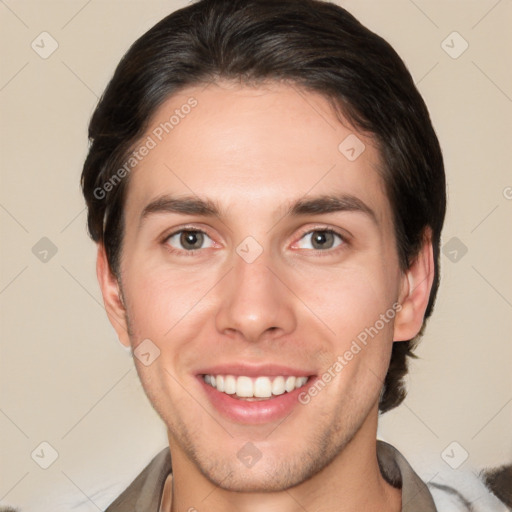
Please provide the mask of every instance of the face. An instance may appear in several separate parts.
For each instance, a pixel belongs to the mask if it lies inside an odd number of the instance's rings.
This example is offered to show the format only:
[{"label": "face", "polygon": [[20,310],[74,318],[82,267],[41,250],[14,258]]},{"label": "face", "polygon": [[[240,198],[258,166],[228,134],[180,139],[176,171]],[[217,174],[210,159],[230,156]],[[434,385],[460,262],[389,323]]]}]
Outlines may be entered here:
[{"label": "face", "polygon": [[186,460],[211,481],[227,490],[281,490],[300,483],[321,470],[356,439],[375,439],[377,406],[394,339],[409,339],[411,326],[404,319],[411,276],[399,269],[390,207],[378,172],[380,156],[372,141],[336,118],[324,97],[289,86],[273,84],[257,88],[221,83],[205,87],[188,88],[170,98],[157,112],[141,142],[149,147],[131,173],[125,208],[125,227],[121,263],[122,304],[111,297],[120,291],[100,260],[99,273],[110,316],[122,342],[133,347],[137,369],[146,393],[167,426],[173,460]]}]

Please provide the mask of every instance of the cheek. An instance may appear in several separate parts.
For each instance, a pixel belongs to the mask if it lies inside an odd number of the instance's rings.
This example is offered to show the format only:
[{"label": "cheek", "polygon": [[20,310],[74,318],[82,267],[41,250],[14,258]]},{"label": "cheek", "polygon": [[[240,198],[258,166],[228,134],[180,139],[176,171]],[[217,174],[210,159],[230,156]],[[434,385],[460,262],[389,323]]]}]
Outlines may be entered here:
[{"label": "cheek", "polygon": [[383,382],[387,371],[393,338],[393,324],[396,313],[394,286],[393,282],[385,268],[374,261],[372,265],[355,265],[350,268],[346,267],[331,275],[329,279],[324,279],[324,292],[316,297],[318,315],[331,330],[329,351],[330,357],[322,363],[324,371],[334,375],[332,390],[335,396],[365,402],[364,396],[376,397]]},{"label": "cheek", "polygon": [[354,265],[350,267],[346,267],[309,277],[301,276],[302,296],[308,299],[318,316],[335,332],[336,336],[344,340],[355,337],[363,330],[371,326],[391,307],[395,300],[395,286],[384,268],[375,265]]},{"label": "cheek", "polygon": [[129,276],[123,286],[127,301],[128,316],[134,341],[147,338],[153,340],[163,350],[171,341],[174,347],[181,340],[197,334],[200,328],[199,320],[205,316],[201,313],[208,307],[208,291],[215,285],[217,273],[203,271],[199,272],[181,267],[177,269],[143,259],[138,262],[134,258],[134,264],[125,266],[125,275]]}]

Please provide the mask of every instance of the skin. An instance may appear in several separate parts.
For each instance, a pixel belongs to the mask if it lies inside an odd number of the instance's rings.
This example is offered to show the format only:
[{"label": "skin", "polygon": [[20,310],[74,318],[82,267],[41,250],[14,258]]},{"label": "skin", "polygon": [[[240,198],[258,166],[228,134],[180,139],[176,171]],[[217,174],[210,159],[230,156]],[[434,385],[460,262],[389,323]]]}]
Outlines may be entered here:
[{"label": "skin", "polygon": [[[145,137],[193,95],[199,104],[143,158],[131,174],[125,209],[126,225],[122,250],[120,282],[110,272],[103,247],[99,246],[97,271],[107,311],[122,343],[135,349],[141,341],[149,338],[161,352],[149,367],[134,359],[145,392],[167,426],[173,465],[173,480],[166,490],[166,510],[251,511],[399,511],[401,506],[401,492],[387,484],[379,472],[376,455],[376,437],[379,395],[388,366],[393,341],[410,340],[420,330],[432,282],[432,250],[429,238],[406,273],[399,266],[390,207],[379,172],[379,153],[371,139],[337,118],[324,97],[289,85],[272,83],[255,87],[224,82],[186,89],[168,99],[157,111]],[[257,425],[239,424],[224,417],[211,405],[195,375],[199,369],[215,364],[239,362],[285,364],[321,375],[345,352],[360,332],[374,324],[397,301],[402,308],[308,405],[298,405],[285,420]],[[286,215],[287,206],[296,200],[335,193],[355,196],[374,212],[374,217],[360,210],[294,216]],[[164,194],[209,198],[219,204],[220,216],[159,212],[140,217],[146,206]],[[204,231],[208,235],[193,255],[170,234],[186,228]],[[349,134],[356,134],[366,148],[355,161],[349,161],[337,148]],[[250,264],[235,251],[248,235],[254,238],[264,251]],[[237,453],[249,440],[261,451],[261,459],[249,469],[237,457]],[[313,245],[312,231],[334,229],[346,238],[330,237],[324,245]]]}]

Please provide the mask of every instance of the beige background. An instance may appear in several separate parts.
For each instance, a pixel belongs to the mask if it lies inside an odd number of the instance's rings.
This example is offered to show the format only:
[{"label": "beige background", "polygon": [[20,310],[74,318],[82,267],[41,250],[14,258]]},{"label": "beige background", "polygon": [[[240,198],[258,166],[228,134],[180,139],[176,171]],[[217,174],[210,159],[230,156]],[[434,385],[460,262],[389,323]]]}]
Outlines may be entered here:
[{"label": "beige background", "polygon": [[[169,12],[187,3],[183,1],[123,1],[117,0],[43,1],[1,0],[0,7],[2,68],[0,73],[1,151],[0,221],[2,238],[0,287],[1,323],[0,415],[1,443],[0,503],[17,505],[24,511],[68,511],[74,503],[78,512],[102,510],[166,442],[164,426],[148,404],[137,379],[130,355],[118,342],[104,312],[94,270],[95,248],[86,235],[84,205],[79,189],[79,176],[87,148],[86,129],[91,114],[115,66],[132,41]],[[511,157],[512,94],[511,37],[512,6],[510,0],[450,1],[416,0],[385,1],[349,0],[340,2],[370,28],[386,38],[405,60],[429,107],[444,151],[450,199],[443,243],[457,236],[468,250],[456,263],[443,254],[443,277],[437,309],[418,352],[422,359],[413,363],[409,383],[409,395],[404,405],[381,418],[380,436],[396,445],[416,466],[424,479],[441,482],[463,472],[512,459],[511,419],[512,415],[511,337],[512,317],[512,188]],[[470,455],[458,470],[449,468],[440,454],[454,440]],[[470,44],[467,50],[455,60],[440,45],[455,30]],[[59,44],[58,50],[44,60],[30,46],[46,30]],[[43,263],[31,249],[44,236],[58,248],[56,254]],[[59,455],[46,471],[35,462],[50,461],[51,449],[38,446],[46,440]],[[453,51],[461,50],[462,41],[451,36]]]}]

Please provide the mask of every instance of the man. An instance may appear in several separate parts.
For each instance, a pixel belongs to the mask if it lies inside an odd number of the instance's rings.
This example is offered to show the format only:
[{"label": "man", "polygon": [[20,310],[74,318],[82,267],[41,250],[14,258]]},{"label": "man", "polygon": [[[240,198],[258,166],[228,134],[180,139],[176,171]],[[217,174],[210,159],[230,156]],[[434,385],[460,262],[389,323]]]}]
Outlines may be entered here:
[{"label": "man", "polygon": [[337,5],[310,0],[202,0],[170,15],[141,37],[123,58],[89,125],[91,144],[82,177],[90,234],[98,245],[97,272],[108,315],[122,343],[133,350],[135,364],[147,396],[167,427],[169,443],[107,511],[193,511],[324,510],[435,511],[429,491],[396,449],[376,439],[378,414],[399,405],[405,396],[402,380],[416,340],[433,308],[439,277],[439,245],[445,210],[445,184],[442,154],[425,105],[404,65],[392,48]]}]

